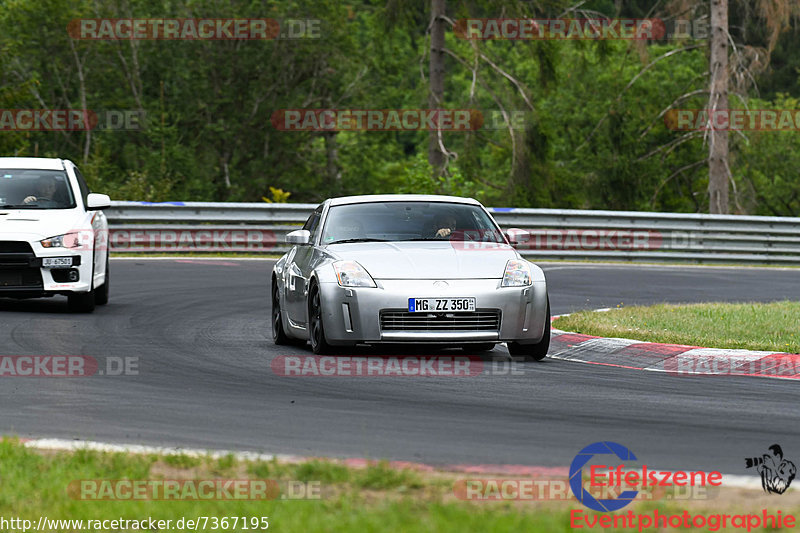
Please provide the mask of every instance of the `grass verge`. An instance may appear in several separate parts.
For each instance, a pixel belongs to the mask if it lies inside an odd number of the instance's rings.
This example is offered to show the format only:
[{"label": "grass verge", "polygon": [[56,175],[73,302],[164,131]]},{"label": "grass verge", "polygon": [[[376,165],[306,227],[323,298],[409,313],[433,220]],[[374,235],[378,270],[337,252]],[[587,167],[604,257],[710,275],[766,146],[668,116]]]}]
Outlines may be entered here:
[{"label": "grass verge", "polygon": [[746,303],[740,304],[714,303],[623,307],[607,312],[581,311],[555,320],[553,326],[561,330],[605,337],[619,337],[651,342],[692,345],[705,347],[760,350],[782,352],[800,353],[800,302],[782,301],[770,303]]},{"label": "grass verge", "polygon": [[[83,527],[50,525],[46,531],[98,531],[102,529],[87,527],[89,520],[172,520],[172,526],[159,526],[160,531],[192,531],[192,526],[174,527],[179,520],[197,520],[206,517],[228,518],[225,527],[217,527],[216,531],[263,531],[262,527],[233,526],[232,519],[268,517],[269,530],[289,532],[340,531],[344,532],[425,531],[457,532],[472,531],[571,531],[571,510],[577,510],[590,517],[605,515],[587,510],[573,499],[554,501],[464,501],[455,497],[453,488],[456,481],[490,476],[389,468],[389,464],[379,462],[364,468],[350,468],[334,461],[314,460],[301,463],[241,462],[230,456],[220,458],[96,452],[92,451],[60,452],[29,449],[14,439],[5,438],[0,444],[0,471],[3,477],[0,492],[0,516],[6,519],[18,517],[38,524],[39,517],[55,520],[84,520]],[[276,480],[283,483],[318,485],[319,498],[249,501],[239,500],[171,501],[147,499],[127,499],[88,500],[72,489],[81,481],[108,482],[115,480]],[[757,492],[730,489],[724,498],[719,493],[708,499],[679,502],[669,496],[648,501],[634,501],[624,512],[679,514],[686,510],[696,514],[760,512],[760,508],[800,509],[800,492],[788,493],[777,501]],[[198,531],[212,531],[213,518],[207,518],[206,525],[199,525]],[[103,531],[134,531],[138,528],[115,528],[109,524]],[[622,527],[601,529],[605,531],[629,531]]]}]

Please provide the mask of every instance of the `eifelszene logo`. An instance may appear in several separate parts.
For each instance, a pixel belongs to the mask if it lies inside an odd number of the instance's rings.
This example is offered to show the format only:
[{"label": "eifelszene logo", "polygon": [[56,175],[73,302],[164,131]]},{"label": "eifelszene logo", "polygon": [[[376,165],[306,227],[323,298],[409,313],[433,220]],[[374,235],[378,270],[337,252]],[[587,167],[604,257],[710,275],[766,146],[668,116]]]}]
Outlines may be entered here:
[{"label": "eifelszene logo", "polygon": [[797,469],[794,463],[784,458],[781,446],[777,444],[774,444],[768,448],[772,454],[764,454],[760,457],[745,458],[746,468],[756,468],[760,475],[764,491],[768,493],[783,494],[789,487],[796,474]]},{"label": "eifelszene logo", "polygon": [[[639,492],[657,487],[674,488],[680,487],[689,489],[711,487],[719,487],[722,482],[722,474],[718,471],[707,472],[699,471],[662,471],[654,469],[645,464],[633,468],[625,463],[639,462],[633,452],[623,445],[608,441],[594,442],[579,451],[570,465],[569,474],[569,482],[572,492],[577,500],[590,509],[602,512],[618,511],[637,498]],[[615,494],[610,494],[610,498],[597,498],[584,487],[583,479],[588,469],[589,487],[605,487],[614,490]],[[619,464],[589,464],[596,460],[612,463],[619,461]],[[602,456],[611,456],[610,460]]]}]

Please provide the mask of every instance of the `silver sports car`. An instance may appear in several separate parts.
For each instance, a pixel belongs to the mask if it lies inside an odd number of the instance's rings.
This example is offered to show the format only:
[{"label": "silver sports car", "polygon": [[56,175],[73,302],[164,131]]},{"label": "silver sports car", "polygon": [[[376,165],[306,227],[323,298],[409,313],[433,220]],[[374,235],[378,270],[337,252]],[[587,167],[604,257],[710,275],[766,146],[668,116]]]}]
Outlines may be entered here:
[{"label": "silver sports car", "polygon": [[443,344],[475,351],[491,350],[497,342],[506,342],[511,355],[539,361],[546,356],[550,339],[550,308],[544,272],[521,257],[511,244],[513,236],[504,234],[484,207],[474,199],[428,195],[372,195],[328,199],[316,208],[302,228],[288,234],[285,241],[294,247],[275,264],[271,278],[273,340],[277,344],[310,341],[314,353],[321,354],[357,344],[399,343]]}]

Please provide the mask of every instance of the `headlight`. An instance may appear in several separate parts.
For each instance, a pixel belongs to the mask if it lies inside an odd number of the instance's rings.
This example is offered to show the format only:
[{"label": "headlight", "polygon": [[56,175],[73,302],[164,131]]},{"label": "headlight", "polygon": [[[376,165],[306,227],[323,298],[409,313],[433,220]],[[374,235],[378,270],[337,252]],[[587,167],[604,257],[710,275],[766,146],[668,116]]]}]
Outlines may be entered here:
[{"label": "headlight", "polygon": [[67,234],[51,237],[40,241],[42,247],[47,248],[61,247],[70,248],[76,248],[80,246],[79,233],[69,233]]},{"label": "headlight", "polygon": [[337,261],[333,263],[333,267],[336,273],[339,285],[345,287],[376,287],[376,284],[367,271],[356,261]]},{"label": "headlight", "polygon": [[529,286],[532,282],[532,278],[530,264],[524,260],[509,260],[506,265],[501,287],[510,287]]}]

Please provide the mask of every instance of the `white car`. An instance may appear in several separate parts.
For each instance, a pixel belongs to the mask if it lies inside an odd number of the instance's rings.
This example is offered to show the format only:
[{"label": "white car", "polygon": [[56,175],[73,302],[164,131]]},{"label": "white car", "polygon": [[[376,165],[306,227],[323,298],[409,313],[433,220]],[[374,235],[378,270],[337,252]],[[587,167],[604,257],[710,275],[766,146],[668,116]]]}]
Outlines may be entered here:
[{"label": "white car", "polygon": [[0,297],[31,298],[67,295],[70,310],[80,312],[92,312],[96,305],[107,304],[109,297],[108,236],[107,220],[102,210],[111,206],[108,195],[91,193],[78,169],[71,161],[53,158],[0,157]]}]

